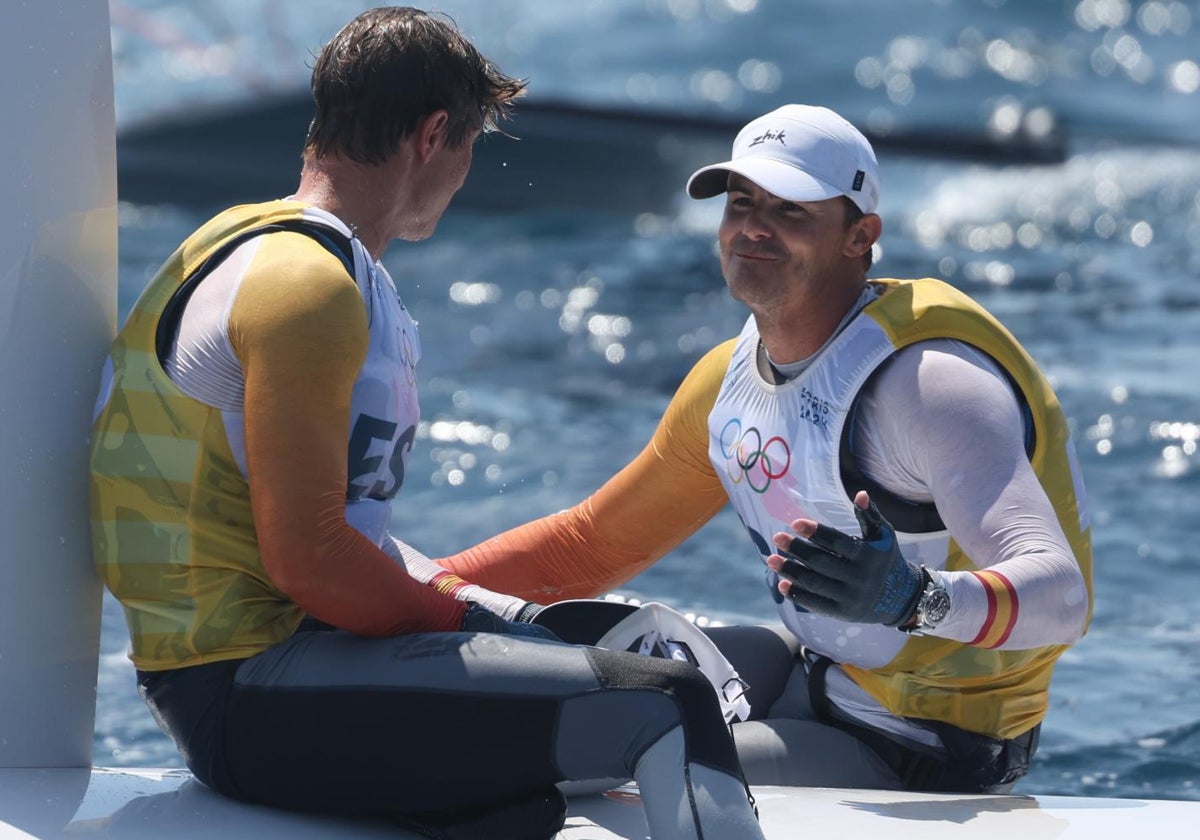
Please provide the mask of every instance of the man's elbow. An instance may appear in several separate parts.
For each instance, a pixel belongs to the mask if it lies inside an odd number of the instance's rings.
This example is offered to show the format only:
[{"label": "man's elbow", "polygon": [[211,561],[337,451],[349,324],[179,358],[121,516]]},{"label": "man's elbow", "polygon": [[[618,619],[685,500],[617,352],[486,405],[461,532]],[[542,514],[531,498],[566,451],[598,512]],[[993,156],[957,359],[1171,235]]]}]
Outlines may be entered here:
[{"label": "man's elbow", "polygon": [[1064,635],[1062,643],[1069,645],[1078,642],[1086,633],[1092,615],[1092,600],[1089,591],[1081,575],[1079,579],[1064,590],[1059,610],[1062,631]]}]

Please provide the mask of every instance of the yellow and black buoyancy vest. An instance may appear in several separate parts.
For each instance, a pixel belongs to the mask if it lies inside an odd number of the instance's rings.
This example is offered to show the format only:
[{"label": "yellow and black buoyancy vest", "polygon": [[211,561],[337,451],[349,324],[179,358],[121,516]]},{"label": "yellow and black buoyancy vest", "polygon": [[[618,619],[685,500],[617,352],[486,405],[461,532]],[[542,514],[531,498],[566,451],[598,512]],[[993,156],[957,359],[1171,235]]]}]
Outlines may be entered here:
[{"label": "yellow and black buoyancy vest", "polygon": [[349,234],[334,218],[296,202],[282,201],[231,208],[215,217],[188,238],[166,262],[137,301],[113,345],[106,365],[92,433],[90,496],[94,562],[100,578],[125,608],[135,666],[146,671],[252,656],[292,634],[303,611],[275,587],[262,569],[240,450],[240,412],[235,417],[184,394],[168,377],[162,365],[188,290],[244,241],[272,230],[295,230],[320,241],[320,259],[334,252],[353,275],[355,262]]}]

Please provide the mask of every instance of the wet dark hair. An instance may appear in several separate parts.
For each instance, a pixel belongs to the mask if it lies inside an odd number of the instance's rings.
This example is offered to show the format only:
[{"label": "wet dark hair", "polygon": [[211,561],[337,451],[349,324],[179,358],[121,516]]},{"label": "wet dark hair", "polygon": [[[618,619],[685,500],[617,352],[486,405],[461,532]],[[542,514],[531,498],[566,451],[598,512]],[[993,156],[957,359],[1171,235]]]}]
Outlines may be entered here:
[{"label": "wet dark hair", "polygon": [[491,130],[507,115],[513,102],[524,93],[526,82],[503,75],[462,34],[451,19],[408,7],[385,7],[368,10],[354,18],[322,48],[313,67],[311,87],[316,109],[305,143],[304,153],[319,158],[333,153],[363,164],[380,164],[390,157],[423,117],[442,108],[449,112],[448,143],[456,148],[481,128]]},{"label": "wet dark hair", "polygon": [[[841,196],[844,203],[844,225],[847,230],[856,222],[865,215],[855,202],[847,196]],[[864,271],[869,271],[873,262],[873,248],[867,250],[863,256],[864,267]]]}]

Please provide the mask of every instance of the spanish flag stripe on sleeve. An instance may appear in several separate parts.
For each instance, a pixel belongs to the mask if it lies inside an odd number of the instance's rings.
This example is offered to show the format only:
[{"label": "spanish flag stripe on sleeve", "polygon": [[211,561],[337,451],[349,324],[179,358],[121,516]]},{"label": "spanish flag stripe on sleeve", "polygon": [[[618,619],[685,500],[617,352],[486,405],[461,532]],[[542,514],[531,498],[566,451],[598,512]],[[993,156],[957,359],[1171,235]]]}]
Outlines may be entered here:
[{"label": "spanish flag stripe on sleeve", "polygon": [[981,576],[977,574],[976,577],[980,578],[988,604],[988,612],[978,635],[967,644],[975,646],[980,645],[986,637],[990,629],[994,624],[997,610],[996,597],[994,591]]},{"label": "spanish flag stripe on sleeve", "polygon": [[429,582],[439,593],[453,597],[457,597],[457,592],[470,584],[459,576],[449,572],[444,571],[435,574]]},{"label": "spanish flag stripe on sleeve", "polygon": [[1019,606],[1017,594],[1011,582],[1002,574],[993,570],[986,570],[973,573],[983,585],[988,603],[988,614],[978,634],[969,644],[980,647],[993,648],[1000,646],[1008,639],[1018,618]]}]

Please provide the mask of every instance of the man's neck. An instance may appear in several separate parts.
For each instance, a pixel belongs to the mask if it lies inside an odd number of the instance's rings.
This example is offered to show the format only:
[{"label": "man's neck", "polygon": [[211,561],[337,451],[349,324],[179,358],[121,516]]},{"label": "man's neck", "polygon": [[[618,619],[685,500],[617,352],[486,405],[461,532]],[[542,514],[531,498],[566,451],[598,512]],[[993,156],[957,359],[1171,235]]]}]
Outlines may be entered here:
[{"label": "man's neck", "polygon": [[865,286],[865,280],[862,286],[849,286],[839,294],[827,294],[817,298],[811,297],[786,311],[753,312],[763,347],[770,359],[777,364],[788,364],[809,358],[820,350],[836,332],[859,299]]},{"label": "man's neck", "polygon": [[385,167],[364,165],[343,159],[326,157],[319,160],[305,159],[299,185],[292,198],[310,204],[334,215],[349,227],[375,260],[379,260],[394,236],[394,204],[383,201],[393,194],[381,185],[381,180],[390,177]]}]

